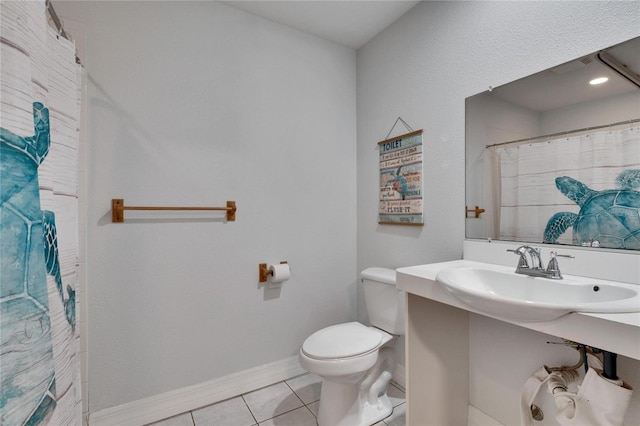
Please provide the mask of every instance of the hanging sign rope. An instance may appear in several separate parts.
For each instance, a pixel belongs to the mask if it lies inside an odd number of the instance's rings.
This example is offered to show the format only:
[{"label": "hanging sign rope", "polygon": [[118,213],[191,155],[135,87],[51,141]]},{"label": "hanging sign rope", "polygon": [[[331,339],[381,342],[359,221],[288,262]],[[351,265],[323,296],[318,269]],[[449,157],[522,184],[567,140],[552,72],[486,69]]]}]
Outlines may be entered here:
[{"label": "hanging sign rope", "polygon": [[390,130],[385,138],[385,140],[388,139],[392,132],[395,127],[399,121],[406,127],[409,132],[413,132],[414,130],[400,117],[398,117],[394,123]]}]

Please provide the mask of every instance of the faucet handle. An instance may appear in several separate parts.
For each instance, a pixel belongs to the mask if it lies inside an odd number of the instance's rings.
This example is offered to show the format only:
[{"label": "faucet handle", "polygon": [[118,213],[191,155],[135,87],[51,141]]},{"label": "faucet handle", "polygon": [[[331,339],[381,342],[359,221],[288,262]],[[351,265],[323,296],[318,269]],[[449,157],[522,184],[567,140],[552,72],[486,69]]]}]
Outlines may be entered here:
[{"label": "faucet handle", "polygon": [[507,252],[511,252],[513,253],[522,255],[525,254],[527,249],[531,247],[524,245],[522,245],[515,249],[506,249]]},{"label": "faucet handle", "polygon": [[524,246],[522,246],[516,249],[507,249],[506,251],[511,253],[518,254],[520,257],[518,265],[518,268],[529,268],[529,265],[525,255],[526,251],[524,250]]},{"label": "faucet handle", "polygon": [[553,251],[549,254],[553,257],[557,257],[572,258],[572,259],[576,257],[574,255],[558,254],[557,252]]},{"label": "faucet handle", "polygon": [[550,251],[550,259],[547,268],[548,272],[552,273],[551,279],[562,279],[562,275],[561,275],[558,262],[556,257],[574,258],[574,256],[572,255],[559,254],[554,251]]}]

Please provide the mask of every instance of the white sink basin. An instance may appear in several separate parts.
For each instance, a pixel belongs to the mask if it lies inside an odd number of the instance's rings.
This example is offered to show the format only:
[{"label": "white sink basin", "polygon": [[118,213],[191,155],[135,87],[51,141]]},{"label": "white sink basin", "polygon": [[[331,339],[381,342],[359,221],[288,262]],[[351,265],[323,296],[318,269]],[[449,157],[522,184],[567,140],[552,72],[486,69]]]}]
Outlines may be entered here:
[{"label": "white sink basin", "polygon": [[571,312],[606,313],[640,312],[640,286],[618,282],[574,276],[566,276],[561,280],[557,280],[527,276],[504,270],[497,266],[496,269],[462,266],[446,268],[437,274],[436,281],[446,290],[459,300],[481,312],[505,319],[519,321],[550,321]]}]

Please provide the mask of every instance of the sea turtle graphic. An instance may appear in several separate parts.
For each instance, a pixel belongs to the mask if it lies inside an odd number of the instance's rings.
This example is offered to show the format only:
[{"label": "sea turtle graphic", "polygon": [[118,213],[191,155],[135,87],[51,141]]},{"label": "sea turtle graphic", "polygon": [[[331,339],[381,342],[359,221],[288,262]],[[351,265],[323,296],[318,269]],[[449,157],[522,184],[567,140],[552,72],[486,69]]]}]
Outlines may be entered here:
[{"label": "sea turtle graphic", "polygon": [[35,135],[24,138],[0,126],[0,350],[0,372],[1,380],[0,405],[0,424],[25,425],[39,424],[56,406],[55,383],[51,329],[46,274],[52,275],[64,306],[66,319],[71,326],[75,328],[75,291],[67,286],[65,298],[60,270],[54,212],[41,210],[37,169],[48,153],[50,145],[49,112],[42,103],[34,102],[33,111]]},{"label": "sea turtle graphic", "polygon": [[544,243],[554,243],[569,227],[573,227],[573,243],[579,245],[594,240],[599,241],[601,247],[630,249],[639,250],[640,244],[640,169],[629,169],[620,173],[616,179],[617,189],[611,189],[599,191],[591,189],[581,182],[568,176],[563,176],[556,178],[556,187],[568,198],[580,207],[579,213],[561,212],[552,216],[546,226],[544,233]]},{"label": "sea turtle graphic", "polygon": [[391,185],[394,191],[396,191],[401,197],[404,201],[408,187],[405,177],[401,175],[402,166],[400,166],[395,173],[394,177],[386,182],[387,185]]}]

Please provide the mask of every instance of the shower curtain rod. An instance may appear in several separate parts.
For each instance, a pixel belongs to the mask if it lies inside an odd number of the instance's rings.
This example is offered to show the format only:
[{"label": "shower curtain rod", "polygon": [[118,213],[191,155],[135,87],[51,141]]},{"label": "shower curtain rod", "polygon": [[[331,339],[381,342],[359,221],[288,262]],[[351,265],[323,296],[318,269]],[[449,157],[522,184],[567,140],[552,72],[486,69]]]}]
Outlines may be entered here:
[{"label": "shower curtain rod", "polygon": [[545,138],[560,136],[586,131],[604,128],[633,123],[640,122],[640,118],[635,119],[631,119],[613,123],[583,128],[549,134],[505,142],[486,145],[485,148],[490,148],[505,145],[521,142],[525,142]]},{"label": "shower curtain rod", "polygon": [[71,42],[70,38],[64,29],[63,25],[58,16],[50,0],[46,0],[46,7],[49,14],[59,34]]},{"label": "shower curtain rod", "polygon": [[[46,0],[45,5],[46,3],[46,9],[51,18],[51,19],[54,24],[59,35],[70,41],[72,41],[69,35],[65,30],[63,25],[56,12],[50,0]],[[82,65],[81,61],[76,52],[75,58],[76,63]]]}]

